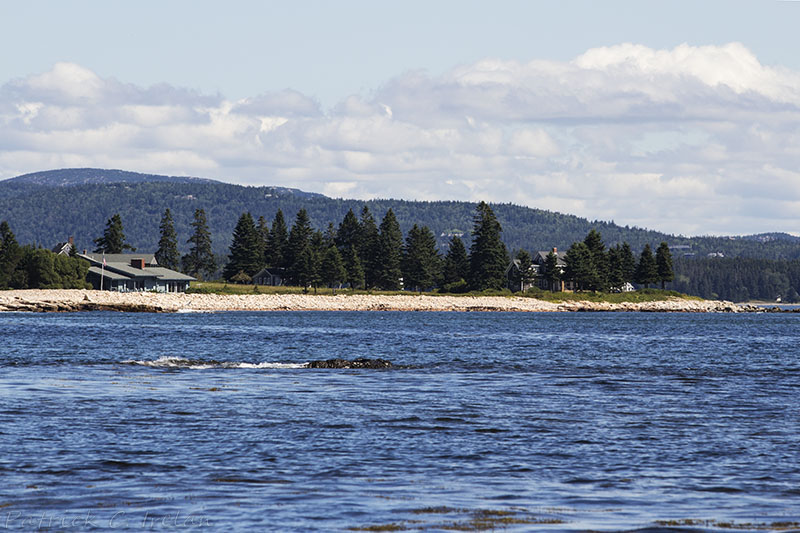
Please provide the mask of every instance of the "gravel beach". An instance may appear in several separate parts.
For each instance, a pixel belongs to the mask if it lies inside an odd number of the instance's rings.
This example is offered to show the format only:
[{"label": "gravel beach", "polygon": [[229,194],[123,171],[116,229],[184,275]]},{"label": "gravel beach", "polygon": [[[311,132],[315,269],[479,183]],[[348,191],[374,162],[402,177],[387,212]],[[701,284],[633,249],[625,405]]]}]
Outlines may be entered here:
[{"label": "gravel beach", "polygon": [[482,297],[460,296],[400,295],[395,296],[338,294],[334,296],[304,294],[270,295],[236,295],[161,293],[127,293],[87,290],[0,290],[0,311],[56,312],[102,310],[158,312],[268,311],[286,310],[373,311],[504,311],[527,312],[614,311],[687,312],[743,312],[763,310],[754,306],[740,305],[725,301],[706,301],[677,299],[638,303],[622,303],[570,302],[556,303],[521,297],[486,296]]}]

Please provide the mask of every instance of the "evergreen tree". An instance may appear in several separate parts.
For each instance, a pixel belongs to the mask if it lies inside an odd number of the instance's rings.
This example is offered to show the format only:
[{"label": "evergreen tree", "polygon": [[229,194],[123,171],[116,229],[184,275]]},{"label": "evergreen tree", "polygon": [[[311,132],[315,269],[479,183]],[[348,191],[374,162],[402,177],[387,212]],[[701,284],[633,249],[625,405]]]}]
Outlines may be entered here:
[{"label": "evergreen tree", "polygon": [[627,242],[624,242],[620,248],[619,259],[623,282],[633,283],[635,281],[636,269],[636,260],[630,246]]},{"label": "evergreen tree", "polygon": [[365,287],[369,289],[376,286],[380,264],[379,247],[379,233],[378,228],[372,215],[367,206],[364,206],[361,213],[361,218],[359,226],[358,250],[365,276]]},{"label": "evergreen tree", "polygon": [[14,286],[13,282],[13,278],[18,265],[22,258],[22,251],[7,221],[3,221],[0,225],[0,289],[7,289]]},{"label": "evergreen tree", "polygon": [[252,278],[261,269],[263,256],[260,244],[260,236],[250,212],[241,214],[234,231],[230,248],[229,261],[223,271],[223,276],[226,280],[230,280],[241,272]]},{"label": "evergreen tree", "polygon": [[180,255],[177,245],[177,237],[171,212],[169,208],[165,209],[160,224],[160,238],[157,251],[155,253],[155,259],[159,265],[165,268],[176,270],[180,269]]},{"label": "evergreen tree", "polygon": [[592,264],[591,269],[592,276],[586,280],[586,288],[593,291],[602,291],[607,290],[608,282],[608,268],[604,242],[600,233],[593,229],[584,238],[584,243],[590,252]]},{"label": "evergreen tree", "polygon": [[404,288],[411,290],[415,289],[420,292],[433,287],[439,275],[440,267],[440,259],[436,249],[436,240],[434,235],[427,226],[420,227],[415,224],[409,232],[406,241],[403,258],[403,272]]},{"label": "evergreen tree", "polygon": [[565,277],[574,282],[579,290],[584,290],[589,288],[589,284],[596,280],[597,276],[594,270],[594,264],[591,252],[584,242],[577,242],[572,245],[567,252],[564,259],[566,264]]},{"label": "evergreen tree", "polygon": [[270,229],[266,220],[263,216],[259,216],[256,228],[258,236],[258,240],[261,266],[268,265],[267,250],[267,246],[269,241]]},{"label": "evergreen tree", "polygon": [[550,291],[556,291],[560,289],[560,282],[562,278],[562,272],[560,267],[559,267],[557,254],[551,250],[545,258],[544,271],[544,278],[546,281]]},{"label": "evergreen tree", "polygon": [[96,253],[119,254],[126,250],[136,251],[137,250],[126,242],[121,219],[120,214],[115,214],[107,221],[103,236],[93,240],[97,247],[94,251]]},{"label": "evergreen tree", "polygon": [[270,230],[264,255],[265,263],[272,268],[286,268],[290,265],[287,264],[288,232],[287,227],[282,210],[279,209],[275,216]]},{"label": "evergreen tree", "polygon": [[393,210],[389,209],[381,222],[378,243],[378,251],[377,256],[380,260],[380,264],[375,273],[376,275],[375,283],[378,288],[385,290],[399,290],[401,286],[402,271],[401,267],[403,243],[403,236]]},{"label": "evergreen tree", "polygon": [[445,258],[443,273],[443,285],[447,286],[455,283],[464,282],[468,279],[470,266],[467,252],[462,240],[457,236],[453,236],[450,241],[448,251]]},{"label": "evergreen tree", "polygon": [[325,237],[320,231],[313,232],[309,242],[311,254],[311,271],[308,283],[314,287],[315,294],[320,283],[322,283],[322,263],[326,251],[328,247]]},{"label": "evergreen tree", "polygon": [[324,254],[321,265],[321,278],[323,283],[328,286],[333,288],[335,293],[335,289],[347,280],[347,272],[345,268],[344,263],[338,248],[335,246],[329,246]]},{"label": "evergreen tree", "polygon": [[359,289],[364,287],[364,271],[357,251],[355,245],[351,245],[344,257],[344,264],[346,271],[346,281],[352,289]]},{"label": "evergreen tree", "polygon": [[193,235],[186,241],[191,245],[188,253],[182,257],[182,263],[184,272],[200,279],[209,279],[214,275],[217,269],[216,260],[212,252],[211,237],[208,227],[205,211],[202,209],[196,209],[194,213],[194,220],[191,224],[194,229]]},{"label": "evergreen tree", "polygon": [[622,247],[618,244],[615,246],[608,249],[606,262],[608,266],[607,280],[609,288],[616,291],[621,290],[621,289],[625,282],[622,261]]},{"label": "evergreen tree", "polygon": [[535,274],[533,270],[533,265],[531,255],[525,250],[519,250],[516,255],[516,269],[513,269],[513,281],[515,286],[515,290],[525,290],[525,287],[530,286],[535,278]]},{"label": "evergreen tree", "polygon": [[674,277],[672,256],[669,248],[667,242],[661,242],[656,252],[656,261],[658,278],[661,282],[661,288],[664,289],[667,282],[673,281]]},{"label": "evergreen tree", "polygon": [[649,287],[649,285],[658,281],[658,274],[657,265],[649,244],[646,244],[640,256],[636,271],[636,282],[645,286],[645,287]]},{"label": "evergreen tree", "polygon": [[482,201],[477,207],[474,219],[473,238],[470,250],[470,274],[469,285],[473,290],[496,289],[502,289],[505,284],[505,272],[509,261],[507,251],[500,237],[502,229],[490,206]]},{"label": "evergreen tree", "polygon": [[359,248],[361,233],[361,227],[352,209],[349,209],[339,226],[336,235],[336,244],[342,253],[346,251],[352,246]]},{"label": "evergreen tree", "polygon": [[295,222],[289,234],[285,257],[285,261],[287,265],[287,278],[291,284],[307,287],[313,276],[313,260],[310,242],[312,231],[309,218],[306,210],[302,207],[297,213]]}]

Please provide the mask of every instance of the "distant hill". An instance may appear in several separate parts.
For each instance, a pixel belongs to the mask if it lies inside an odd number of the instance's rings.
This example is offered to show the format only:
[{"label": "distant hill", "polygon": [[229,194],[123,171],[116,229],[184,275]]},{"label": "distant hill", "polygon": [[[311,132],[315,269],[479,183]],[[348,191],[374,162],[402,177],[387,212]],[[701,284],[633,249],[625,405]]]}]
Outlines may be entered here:
[{"label": "distant hill", "polygon": [[[240,215],[248,210],[256,219],[261,215],[270,222],[278,209],[282,209],[290,227],[299,208],[307,208],[314,228],[324,230],[330,221],[337,227],[349,208],[359,214],[364,204],[369,207],[378,223],[389,208],[393,209],[405,233],[415,223],[429,226],[437,236],[440,247],[444,249],[452,234],[462,234],[468,245],[475,203],[453,201],[423,202],[396,200],[374,200],[366,201],[335,199],[318,194],[282,187],[251,187],[198,178],[172,177],[102,169],[63,169],[28,174],[0,182],[0,220],[7,220],[21,243],[33,243],[49,247],[74,235],[78,249],[93,249],[93,240],[102,234],[106,222],[115,212],[120,214],[128,241],[142,251],[155,251],[159,236],[159,221],[165,208],[172,210],[182,254],[186,252],[194,210],[200,207],[206,211],[215,253],[226,258],[233,229]],[[510,204],[494,204],[493,208],[503,228],[503,238],[510,250],[522,248],[532,251],[545,250],[555,246],[565,250],[574,241],[583,239],[591,228],[600,231],[607,246],[627,241],[637,251],[648,243],[655,247],[662,241],[668,242],[677,256],[705,257],[709,252],[729,257],[800,258],[800,239],[784,234],[728,238],[671,236],[663,233]]]}]

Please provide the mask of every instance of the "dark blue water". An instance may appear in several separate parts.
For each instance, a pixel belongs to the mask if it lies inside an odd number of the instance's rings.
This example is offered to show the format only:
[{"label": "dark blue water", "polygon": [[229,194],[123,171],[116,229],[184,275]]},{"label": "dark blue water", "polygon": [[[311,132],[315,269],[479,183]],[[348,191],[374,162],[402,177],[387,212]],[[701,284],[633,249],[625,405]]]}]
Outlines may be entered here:
[{"label": "dark blue water", "polygon": [[[420,313],[263,312],[171,315],[109,313],[0,315],[0,529],[27,531],[126,530],[286,531],[500,529],[511,531],[660,529],[671,526],[702,531],[800,529],[800,477],[800,315]],[[313,370],[301,367],[307,360],[380,356],[408,368],[385,370]]]}]

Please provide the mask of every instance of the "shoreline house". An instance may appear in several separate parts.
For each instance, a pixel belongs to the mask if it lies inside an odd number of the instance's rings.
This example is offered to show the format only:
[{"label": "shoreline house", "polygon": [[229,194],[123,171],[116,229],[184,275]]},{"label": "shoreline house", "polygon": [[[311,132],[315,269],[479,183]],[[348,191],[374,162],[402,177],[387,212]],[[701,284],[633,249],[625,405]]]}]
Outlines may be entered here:
[{"label": "shoreline house", "polygon": [[280,286],[283,284],[283,280],[285,276],[285,270],[281,268],[268,268],[264,268],[252,277],[252,282],[254,285],[273,286]]},{"label": "shoreline house", "polygon": [[[532,259],[532,263],[537,270],[537,276],[538,286],[540,289],[547,290],[554,292],[569,292],[575,289],[573,282],[564,280],[564,275],[567,265],[565,261],[566,252],[559,252],[557,248],[553,246],[552,250],[544,251],[538,251]],[[547,257],[551,252],[557,257],[557,267],[559,270],[559,280],[552,285],[548,282],[546,275],[546,269]]]},{"label": "shoreline house", "polygon": [[190,281],[196,281],[196,278],[159,266],[153,254],[128,253],[122,254],[109,254],[89,253],[83,252],[79,257],[88,261],[90,265],[86,280],[91,283],[94,289],[127,292],[153,291],[158,292],[185,292],[189,287]]}]

